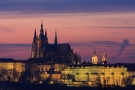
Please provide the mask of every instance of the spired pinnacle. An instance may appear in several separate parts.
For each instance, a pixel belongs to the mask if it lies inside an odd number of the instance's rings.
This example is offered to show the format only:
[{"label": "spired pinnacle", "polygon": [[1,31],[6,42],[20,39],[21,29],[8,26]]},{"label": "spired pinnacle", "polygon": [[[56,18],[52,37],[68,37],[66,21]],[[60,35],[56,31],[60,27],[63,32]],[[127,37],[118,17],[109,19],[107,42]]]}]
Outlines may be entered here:
[{"label": "spired pinnacle", "polygon": [[35,40],[37,36],[36,35],[36,27],[35,29],[34,38]]},{"label": "spired pinnacle", "polygon": [[107,58],[107,57],[105,49],[104,50],[103,57]]},{"label": "spired pinnacle", "polygon": [[39,38],[40,36],[40,38],[44,38],[44,35],[43,24],[41,20],[41,26]]},{"label": "spired pinnacle", "polygon": [[96,54],[96,50],[94,48],[94,55],[93,53],[94,57]]},{"label": "spired pinnacle", "polygon": [[55,35],[54,44],[57,44],[57,31],[55,29]]},{"label": "spired pinnacle", "polygon": [[41,20],[41,28],[43,28],[43,20]]},{"label": "spired pinnacle", "polygon": [[55,38],[57,38],[57,31],[55,29]]},{"label": "spired pinnacle", "polygon": [[45,37],[47,37],[47,30],[45,28]]}]

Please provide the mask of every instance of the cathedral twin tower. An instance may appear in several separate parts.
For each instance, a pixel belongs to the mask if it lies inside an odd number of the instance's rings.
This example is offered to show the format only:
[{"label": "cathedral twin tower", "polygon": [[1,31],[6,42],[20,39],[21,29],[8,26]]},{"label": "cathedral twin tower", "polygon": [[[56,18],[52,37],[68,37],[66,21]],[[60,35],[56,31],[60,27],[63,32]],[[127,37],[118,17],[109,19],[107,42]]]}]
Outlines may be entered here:
[{"label": "cathedral twin tower", "polygon": [[[94,54],[92,56],[92,64],[99,64],[97,53],[96,55],[96,52],[94,48]],[[102,57],[102,62],[100,64],[107,64],[107,57],[105,49]]]}]

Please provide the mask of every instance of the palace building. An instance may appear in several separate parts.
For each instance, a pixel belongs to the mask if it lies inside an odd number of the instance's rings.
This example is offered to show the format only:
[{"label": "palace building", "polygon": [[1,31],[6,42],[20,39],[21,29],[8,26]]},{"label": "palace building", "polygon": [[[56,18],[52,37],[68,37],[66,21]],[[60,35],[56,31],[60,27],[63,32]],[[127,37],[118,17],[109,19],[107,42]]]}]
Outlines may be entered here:
[{"label": "palace building", "polygon": [[[106,84],[107,85],[118,85],[120,86],[124,85],[124,81],[123,81],[127,76],[127,68],[123,66],[111,65],[103,66],[105,65],[95,65],[97,66],[93,65],[78,65],[74,66],[70,66],[63,70],[61,74],[65,76],[68,75],[66,76],[70,75],[74,76],[74,82],[85,82],[92,83],[93,85],[96,84],[100,83],[102,85]],[[73,82],[69,82],[72,83],[73,83]],[[71,79],[70,77],[69,79]]]}]

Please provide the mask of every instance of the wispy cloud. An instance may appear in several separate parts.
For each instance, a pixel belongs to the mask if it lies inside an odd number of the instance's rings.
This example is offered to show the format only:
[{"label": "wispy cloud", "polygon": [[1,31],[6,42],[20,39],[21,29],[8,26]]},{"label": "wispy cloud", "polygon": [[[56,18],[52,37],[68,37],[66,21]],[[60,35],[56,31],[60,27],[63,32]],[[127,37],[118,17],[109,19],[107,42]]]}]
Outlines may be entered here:
[{"label": "wispy cloud", "polygon": [[31,51],[31,44],[0,44],[0,58],[9,58],[22,59],[28,59],[30,57]]},{"label": "wispy cloud", "polygon": [[71,46],[76,47],[93,47],[93,48],[97,46],[101,46],[99,47],[103,46],[108,47],[119,47],[120,43],[119,42],[111,41],[90,41],[88,42],[80,42],[76,43],[78,42],[74,43],[71,43]]}]

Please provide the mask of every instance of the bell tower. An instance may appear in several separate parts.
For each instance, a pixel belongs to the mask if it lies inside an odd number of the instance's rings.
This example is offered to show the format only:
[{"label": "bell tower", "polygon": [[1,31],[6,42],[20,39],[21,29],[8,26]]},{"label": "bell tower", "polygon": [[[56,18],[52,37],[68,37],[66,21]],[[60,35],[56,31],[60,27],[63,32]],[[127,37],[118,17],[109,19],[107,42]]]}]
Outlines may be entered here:
[{"label": "bell tower", "polygon": [[107,64],[107,57],[105,49],[104,48],[104,52],[102,58],[102,64]]},{"label": "bell tower", "polygon": [[98,56],[96,54],[96,50],[94,48],[94,52],[92,58],[92,64],[98,64]]}]

